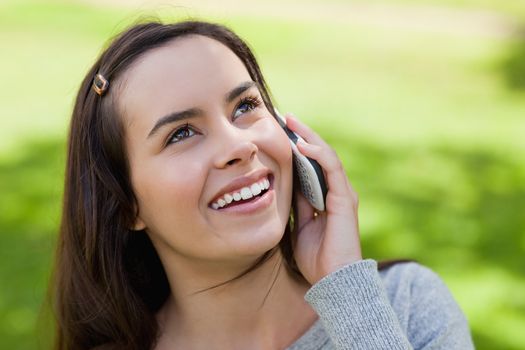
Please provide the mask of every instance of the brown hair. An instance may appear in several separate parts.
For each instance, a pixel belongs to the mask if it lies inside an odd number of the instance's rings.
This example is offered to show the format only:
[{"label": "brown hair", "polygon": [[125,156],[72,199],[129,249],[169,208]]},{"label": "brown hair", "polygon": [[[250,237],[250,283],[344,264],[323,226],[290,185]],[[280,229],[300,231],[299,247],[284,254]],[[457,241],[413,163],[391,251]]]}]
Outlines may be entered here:
[{"label": "brown hair", "polygon": [[[155,343],[158,330],[155,314],[164,303],[170,291],[163,267],[150,239],[144,231],[129,231],[136,216],[136,200],[130,182],[129,167],[123,140],[124,132],[116,105],[116,97],[111,86],[105,94],[98,94],[92,87],[94,77],[99,73],[110,82],[122,75],[132,62],[149,50],[162,46],[174,39],[189,35],[203,35],[223,43],[238,56],[259,88],[264,102],[270,112],[274,113],[269,92],[256,60],[246,43],[231,31],[220,25],[196,21],[186,21],[175,24],[152,22],[132,26],[117,37],[101,55],[82,81],[75,103],[69,132],[63,208],[52,292],[57,321],[56,349],[86,349],[99,348],[126,349],[150,349]],[[256,264],[240,276],[258,267],[280,248],[286,260],[285,266],[298,278],[302,277],[293,260],[291,236],[293,221],[292,214],[280,246],[263,255]]]}]

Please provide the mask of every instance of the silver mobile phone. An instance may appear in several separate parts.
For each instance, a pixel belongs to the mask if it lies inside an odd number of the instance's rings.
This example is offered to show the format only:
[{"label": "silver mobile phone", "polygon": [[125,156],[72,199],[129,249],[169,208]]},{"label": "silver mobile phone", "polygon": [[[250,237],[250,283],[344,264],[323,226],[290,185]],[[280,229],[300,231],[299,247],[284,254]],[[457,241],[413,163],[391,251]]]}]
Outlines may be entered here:
[{"label": "silver mobile phone", "polygon": [[299,140],[304,140],[298,135],[288,128],[284,119],[275,108],[274,110],[277,116],[277,120],[288,136],[290,140],[293,155],[294,169],[297,173],[299,179],[301,191],[302,193],[312,206],[319,211],[324,211],[326,196],[328,190],[322,168],[321,167],[318,162],[301,154],[296,145]]}]

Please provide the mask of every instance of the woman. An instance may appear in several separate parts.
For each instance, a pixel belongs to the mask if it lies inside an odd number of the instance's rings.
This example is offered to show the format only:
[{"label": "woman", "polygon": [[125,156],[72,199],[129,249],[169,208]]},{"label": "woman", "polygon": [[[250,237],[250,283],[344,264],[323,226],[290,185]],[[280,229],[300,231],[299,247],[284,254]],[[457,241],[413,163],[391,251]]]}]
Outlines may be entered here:
[{"label": "woman", "polygon": [[286,125],[305,139],[298,150],[323,166],[329,190],[326,199],[326,211],[317,213],[296,190],[289,140],[277,122],[269,93],[253,54],[242,40],[223,26],[201,22],[184,22],[176,24],[148,23],[134,26],[120,35],[103,53],[82,82],[72,117],[66,175],[65,196],[55,279],[58,349],[464,349],[473,348],[466,320],[445,286],[434,273],[414,263],[397,264],[378,273],[377,262],[361,257],[357,217],[357,196],[348,181],[336,153],[310,128],[288,115]]}]

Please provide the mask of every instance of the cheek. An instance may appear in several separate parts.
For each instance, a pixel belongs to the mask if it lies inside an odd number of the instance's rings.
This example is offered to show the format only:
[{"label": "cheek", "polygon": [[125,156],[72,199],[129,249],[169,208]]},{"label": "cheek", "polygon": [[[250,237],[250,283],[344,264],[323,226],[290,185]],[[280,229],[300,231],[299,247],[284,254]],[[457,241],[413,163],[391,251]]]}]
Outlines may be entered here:
[{"label": "cheek", "polygon": [[276,121],[270,119],[270,122],[266,124],[264,130],[260,130],[260,141],[259,145],[261,149],[264,149],[264,153],[269,156],[279,169],[280,179],[280,188],[279,192],[285,194],[284,196],[280,196],[282,209],[284,216],[288,215],[291,200],[293,184],[293,178],[292,174],[293,170],[293,156],[290,144],[289,138]]},{"label": "cheek", "polygon": [[139,206],[139,215],[151,231],[162,232],[173,230],[173,223],[177,222],[178,227],[193,220],[181,220],[197,213],[196,209],[199,201],[205,173],[202,168],[202,163],[194,160],[176,161],[161,158],[154,161],[147,166],[143,166],[135,174],[133,183]]},{"label": "cheek", "polygon": [[266,151],[278,164],[283,172],[287,173],[291,173],[292,169],[292,152],[289,139],[285,132],[277,123],[278,122],[272,120],[265,126],[265,130],[260,133],[261,137],[261,144],[263,144]]}]

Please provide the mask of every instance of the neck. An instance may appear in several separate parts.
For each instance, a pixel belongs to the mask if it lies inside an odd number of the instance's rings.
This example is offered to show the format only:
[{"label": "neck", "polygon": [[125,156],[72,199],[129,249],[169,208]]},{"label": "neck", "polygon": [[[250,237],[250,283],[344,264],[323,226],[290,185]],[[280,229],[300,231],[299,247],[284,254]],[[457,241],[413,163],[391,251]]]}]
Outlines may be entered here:
[{"label": "neck", "polygon": [[[317,317],[315,313],[304,300],[304,295],[310,286],[305,282],[298,281],[289,274],[280,250],[258,268],[238,279],[220,286],[202,291],[207,287],[213,286],[237,276],[246,270],[246,266],[239,266],[233,275],[234,268],[227,274],[221,273],[222,281],[217,280],[216,274],[200,274],[201,278],[183,278],[179,273],[176,277],[167,271],[172,293],[158,315],[162,335],[157,348],[172,347],[189,349],[196,348],[218,349],[253,348],[269,349],[284,348],[291,344],[311,326]],[[202,276],[207,276],[208,282],[204,281]]]}]

